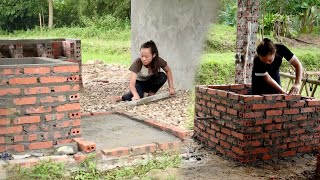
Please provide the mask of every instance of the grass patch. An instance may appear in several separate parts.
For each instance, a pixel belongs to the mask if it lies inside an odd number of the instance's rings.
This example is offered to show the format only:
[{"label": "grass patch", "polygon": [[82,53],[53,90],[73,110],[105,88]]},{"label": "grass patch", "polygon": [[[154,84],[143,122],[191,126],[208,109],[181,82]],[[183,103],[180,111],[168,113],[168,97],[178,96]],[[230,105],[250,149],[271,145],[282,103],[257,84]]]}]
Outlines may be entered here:
[{"label": "grass patch", "polygon": [[38,164],[30,168],[24,168],[16,167],[11,170],[13,175],[7,180],[18,180],[41,179],[56,179],[77,180],[100,179],[112,180],[119,179],[127,179],[135,177],[139,177],[141,179],[153,179],[147,176],[148,171],[149,172],[156,169],[164,170],[168,168],[178,167],[181,164],[182,160],[180,156],[173,154],[164,154],[153,157],[150,156],[147,160],[136,165],[132,166],[127,166],[114,169],[102,172],[98,170],[97,165],[97,160],[94,154],[92,154],[85,159],[79,166],[71,170],[66,168],[62,163],[58,163],[52,160],[46,161],[42,161]]}]

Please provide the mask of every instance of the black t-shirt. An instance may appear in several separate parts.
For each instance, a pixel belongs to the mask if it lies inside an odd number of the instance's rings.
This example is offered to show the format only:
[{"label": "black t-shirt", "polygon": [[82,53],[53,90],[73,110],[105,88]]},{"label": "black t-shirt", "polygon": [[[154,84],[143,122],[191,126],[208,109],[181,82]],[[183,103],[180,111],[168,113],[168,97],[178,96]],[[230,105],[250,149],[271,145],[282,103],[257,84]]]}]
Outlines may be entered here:
[{"label": "black t-shirt", "polygon": [[267,64],[263,63],[257,55],[255,56],[254,61],[252,75],[252,93],[257,95],[262,94],[275,94],[279,93],[268,84],[265,81],[263,77],[268,74],[281,86],[279,69],[282,63],[283,56],[287,61],[293,60],[292,59],[294,55],[287,47],[281,44],[275,44],[276,50],[276,52],[274,60],[271,64]]}]

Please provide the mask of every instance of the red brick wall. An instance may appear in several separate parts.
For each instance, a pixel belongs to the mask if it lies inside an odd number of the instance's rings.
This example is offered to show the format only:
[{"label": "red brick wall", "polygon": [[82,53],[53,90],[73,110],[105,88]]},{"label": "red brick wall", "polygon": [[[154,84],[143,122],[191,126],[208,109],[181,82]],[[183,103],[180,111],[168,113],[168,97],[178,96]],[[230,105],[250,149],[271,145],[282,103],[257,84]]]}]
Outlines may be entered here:
[{"label": "red brick wall", "polygon": [[31,66],[21,65],[15,67],[0,67],[0,152],[11,151],[19,152],[27,150],[42,149],[50,148],[57,144],[69,142],[75,137],[79,137],[81,132],[80,127],[80,119],[79,86],[79,77],[80,73],[78,64],[73,63],[71,64],[35,65]]},{"label": "red brick wall", "polygon": [[311,152],[319,143],[320,133],[320,100],[302,98],[300,95],[246,95],[250,86],[241,84],[238,85],[222,86],[200,86],[196,87],[196,100],[194,129],[195,137],[202,142],[219,152],[242,162],[253,162],[259,160],[268,160],[274,157],[279,157],[294,156],[299,153]]}]

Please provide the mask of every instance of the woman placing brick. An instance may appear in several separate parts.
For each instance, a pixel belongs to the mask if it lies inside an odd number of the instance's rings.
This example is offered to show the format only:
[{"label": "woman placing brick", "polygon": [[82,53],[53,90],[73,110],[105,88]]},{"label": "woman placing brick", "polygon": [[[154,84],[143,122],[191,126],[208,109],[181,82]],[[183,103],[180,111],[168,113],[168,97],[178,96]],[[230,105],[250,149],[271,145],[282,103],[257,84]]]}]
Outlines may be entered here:
[{"label": "woman placing brick", "polygon": [[[172,72],[166,61],[162,59],[159,55],[157,47],[155,43],[151,40],[141,45],[140,52],[141,53],[140,58],[137,58],[132,64],[129,69],[131,71],[130,78],[129,86],[130,92],[122,96],[117,96],[113,99],[116,101],[122,101],[120,100],[126,101],[137,100],[144,97],[144,92],[148,93],[148,96],[154,95],[163,85],[168,79],[169,87],[169,91],[171,95],[175,94],[175,90],[173,84],[173,79]],[[165,72],[159,72],[161,67]]]},{"label": "woman placing brick", "polygon": [[285,46],[281,44],[274,44],[270,39],[266,38],[256,47],[257,54],[254,59],[253,69],[252,74],[252,93],[257,95],[264,94],[288,94],[282,89],[281,85],[279,69],[282,63],[283,56],[295,69],[296,76],[294,85],[292,87],[289,92],[289,94],[298,94],[300,88],[300,84],[302,76],[303,67],[297,57]]}]

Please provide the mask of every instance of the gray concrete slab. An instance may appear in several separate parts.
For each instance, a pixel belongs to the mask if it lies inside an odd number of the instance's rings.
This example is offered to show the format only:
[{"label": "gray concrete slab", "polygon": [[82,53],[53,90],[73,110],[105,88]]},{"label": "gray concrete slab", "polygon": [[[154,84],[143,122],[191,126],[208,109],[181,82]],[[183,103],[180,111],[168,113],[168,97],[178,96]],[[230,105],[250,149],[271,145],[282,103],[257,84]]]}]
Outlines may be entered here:
[{"label": "gray concrete slab", "polygon": [[110,114],[112,115],[95,116],[82,119],[82,137],[86,140],[95,142],[97,146],[97,150],[108,149],[120,147],[138,146],[139,145],[154,143],[162,143],[176,141],[180,141],[180,139],[172,135],[149,126],[142,123],[120,115]]}]

